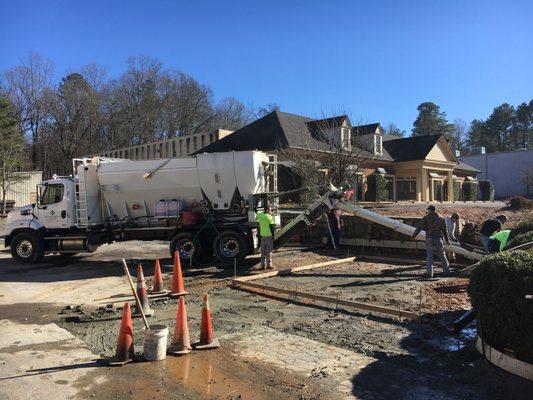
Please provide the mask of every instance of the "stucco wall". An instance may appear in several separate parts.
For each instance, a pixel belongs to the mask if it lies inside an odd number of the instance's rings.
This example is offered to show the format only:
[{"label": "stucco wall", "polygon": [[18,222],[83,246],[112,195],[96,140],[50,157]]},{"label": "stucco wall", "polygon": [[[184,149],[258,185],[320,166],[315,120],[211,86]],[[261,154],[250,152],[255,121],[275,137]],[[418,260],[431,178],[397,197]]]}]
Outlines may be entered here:
[{"label": "stucco wall", "polygon": [[533,151],[514,151],[508,152],[481,154],[460,157],[460,160],[482,171],[478,176],[478,180],[491,180],[495,186],[495,198],[505,198],[516,194],[533,195],[533,187],[529,187],[529,193],[527,193],[526,185],[520,181],[522,175],[528,170],[533,174]]}]

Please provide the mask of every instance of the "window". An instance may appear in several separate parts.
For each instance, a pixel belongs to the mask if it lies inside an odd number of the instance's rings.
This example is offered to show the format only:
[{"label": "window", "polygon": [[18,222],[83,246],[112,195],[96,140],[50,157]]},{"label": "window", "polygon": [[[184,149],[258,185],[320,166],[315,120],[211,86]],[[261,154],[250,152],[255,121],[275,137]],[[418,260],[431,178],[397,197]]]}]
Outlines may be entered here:
[{"label": "window", "polygon": [[341,128],[341,134],[342,148],[346,149],[350,149],[351,145],[350,130],[349,128],[343,128],[345,127]]},{"label": "window", "polygon": [[380,135],[374,135],[374,153],[377,155],[382,155],[382,136]]},{"label": "window", "polygon": [[48,184],[42,196],[41,204],[44,205],[54,204],[60,202],[63,198],[64,188],[63,184]]},{"label": "window", "polygon": [[397,196],[397,200],[416,200],[417,193],[416,190],[416,178],[396,178]]}]

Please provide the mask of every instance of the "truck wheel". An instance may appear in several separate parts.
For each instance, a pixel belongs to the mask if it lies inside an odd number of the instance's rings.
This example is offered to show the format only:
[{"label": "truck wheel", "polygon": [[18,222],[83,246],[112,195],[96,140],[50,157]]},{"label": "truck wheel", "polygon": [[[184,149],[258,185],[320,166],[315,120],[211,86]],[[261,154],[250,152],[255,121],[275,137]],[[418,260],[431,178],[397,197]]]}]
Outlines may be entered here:
[{"label": "truck wheel", "polygon": [[200,256],[202,253],[201,245],[199,240],[194,240],[194,234],[189,232],[180,232],[174,236],[170,244],[170,250],[171,258],[174,258],[175,251],[178,251],[180,255],[180,259],[188,264],[191,257],[195,258]]},{"label": "truck wheel", "polygon": [[232,263],[234,258],[241,262],[248,254],[248,243],[242,235],[234,231],[222,231],[216,238],[214,242],[214,252],[220,261],[227,264]]},{"label": "truck wheel", "polygon": [[37,234],[30,232],[21,232],[13,238],[10,249],[13,258],[19,262],[26,264],[31,264],[40,262],[44,256],[44,244],[41,238]]}]

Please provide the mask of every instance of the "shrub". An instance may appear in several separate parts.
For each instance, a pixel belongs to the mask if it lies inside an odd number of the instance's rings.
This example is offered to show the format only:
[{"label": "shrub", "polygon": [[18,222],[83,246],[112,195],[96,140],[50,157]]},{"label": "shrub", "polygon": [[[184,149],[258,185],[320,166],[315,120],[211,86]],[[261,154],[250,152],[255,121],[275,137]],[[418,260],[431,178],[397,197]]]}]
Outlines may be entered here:
[{"label": "shrub", "polygon": [[386,178],[382,175],[378,173],[374,173],[367,176],[367,189],[365,199],[369,201],[386,201],[388,198],[387,182]]},{"label": "shrub", "polygon": [[479,266],[472,271],[468,291],[472,305],[476,309],[478,322],[481,336],[493,347],[501,351],[505,349],[511,349],[519,359],[533,364],[533,308],[530,300],[525,299],[526,294],[533,294],[533,251],[515,251],[495,254],[486,257],[481,261]]},{"label": "shrub", "polygon": [[495,192],[494,187],[491,181],[489,180],[480,180],[479,183],[480,196],[481,200],[486,201],[493,201],[494,199]]},{"label": "shrub", "polygon": [[509,249],[526,243],[533,242],[533,231],[517,235],[511,240],[509,240],[507,244],[506,249]]},{"label": "shrub", "polygon": [[531,203],[528,199],[521,195],[517,195],[512,197],[507,200],[510,208],[514,210],[518,210],[526,208],[528,208],[532,205],[529,203]]},{"label": "shrub", "polygon": [[454,201],[459,201],[461,196],[461,187],[460,182],[456,181],[454,181],[453,184],[453,197]]},{"label": "shrub", "polygon": [[511,230],[510,237],[509,235],[509,240],[511,240],[516,236],[527,233],[528,232],[533,231],[533,218],[528,219],[521,222],[513,228]]},{"label": "shrub", "polygon": [[475,201],[477,198],[477,186],[478,186],[476,182],[467,181],[463,183],[463,200],[466,201]]}]

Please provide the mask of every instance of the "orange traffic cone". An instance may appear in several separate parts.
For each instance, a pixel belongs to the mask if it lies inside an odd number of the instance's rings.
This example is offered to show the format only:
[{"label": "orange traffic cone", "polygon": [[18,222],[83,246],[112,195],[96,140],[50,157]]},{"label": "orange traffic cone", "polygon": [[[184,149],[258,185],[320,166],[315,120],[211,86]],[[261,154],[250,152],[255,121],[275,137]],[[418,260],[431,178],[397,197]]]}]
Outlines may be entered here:
[{"label": "orange traffic cone", "polygon": [[185,291],[183,279],[182,275],[181,264],[178,250],[175,252],[173,273],[172,290],[170,296],[173,297],[177,297],[189,293]]},{"label": "orange traffic cone", "polygon": [[194,344],[193,347],[198,350],[211,349],[220,347],[219,341],[217,339],[213,330],[209,305],[208,295],[204,293],[203,298],[203,305],[201,319],[201,326],[200,341]]},{"label": "orange traffic cone", "polygon": [[[146,317],[153,316],[154,312],[150,307],[143,271],[141,263],[137,267],[137,294],[141,304],[140,303]],[[138,306],[136,304],[136,314],[141,315],[140,310],[137,310]]]},{"label": "orange traffic cone", "polygon": [[169,291],[164,289],[164,285],[161,273],[161,268],[160,263],[158,259],[155,260],[154,273],[153,283],[152,287],[151,294],[160,294],[169,293],[167,292]]},{"label": "orange traffic cone", "polygon": [[189,353],[191,349],[189,332],[188,327],[187,317],[184,298],[183,296],[179,298],[173,339],[172,344],[168,350],[168,354],[183,355]]},{"label": "orange traffic cone", "polygon": [[110,361],[109,364],[115,366],[119,366],[132,361],[134,356],[133,331],[131,311],[129,302],[125,302],[123,309],[123,314],[118,337],[115,355]]}]

